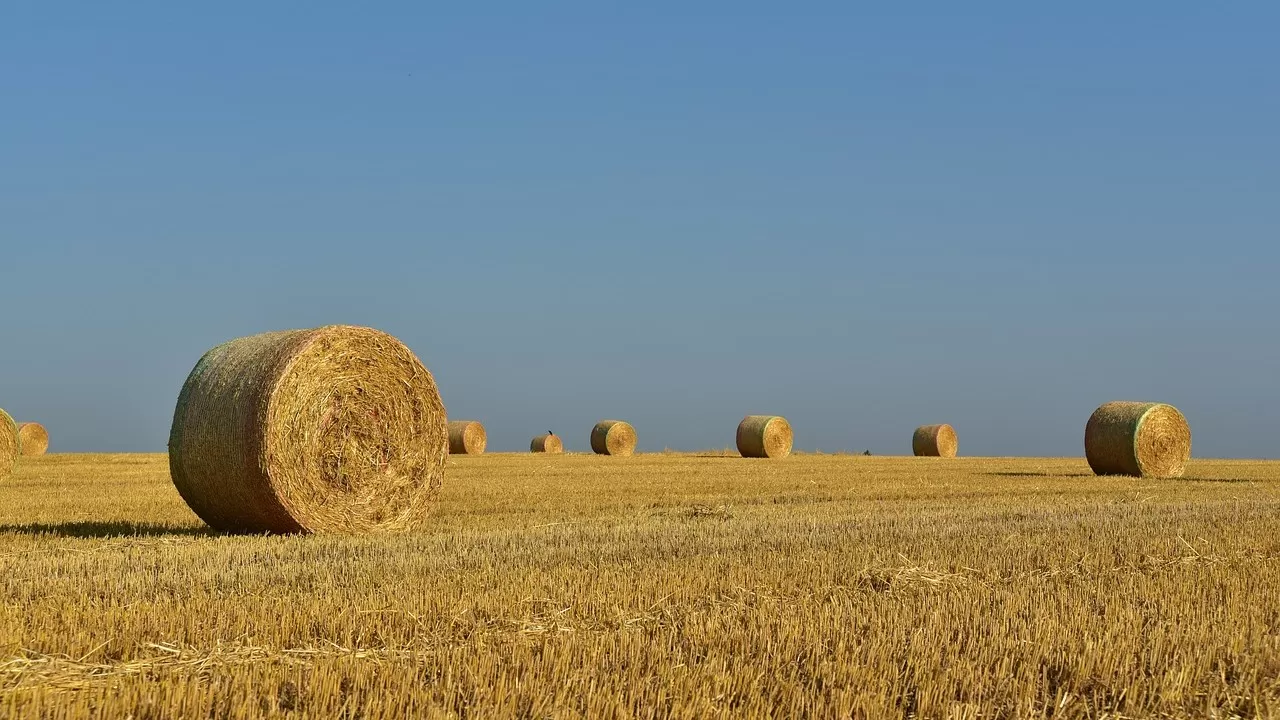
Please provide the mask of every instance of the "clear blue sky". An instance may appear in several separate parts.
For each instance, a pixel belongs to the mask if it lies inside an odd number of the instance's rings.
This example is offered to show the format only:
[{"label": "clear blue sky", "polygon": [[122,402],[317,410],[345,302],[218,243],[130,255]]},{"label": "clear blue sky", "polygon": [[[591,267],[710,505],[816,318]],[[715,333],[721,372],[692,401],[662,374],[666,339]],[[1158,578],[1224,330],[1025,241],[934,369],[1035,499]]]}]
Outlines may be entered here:
[{"label": "clear blue sky", "polygon": [[625,417],[638,427],[642,449],[728,447],[744,413],[788,415],[800,448],[905,453],[916,424],[952,422],[964,454],[1079,455],[1088,413],[1110,398],[1174,402],[1191,420],[1197,456],[1280,457],[1280,280],[1280,5],[1266,2],[895,3],[872,9],[853,3],[379,3],[81,3],[16,1],[0,7],[0,299],[9,310],[0,339],[0,408],[48,424],[56,451],[163,451],[179,386],[202,352],[221,341],[262,331],[336,323],[368,324],[400,336],[435,373],[451,416],[485,421],[493,450],[524,450],[532,434],[551,428],[582,450],[597,418]]}]

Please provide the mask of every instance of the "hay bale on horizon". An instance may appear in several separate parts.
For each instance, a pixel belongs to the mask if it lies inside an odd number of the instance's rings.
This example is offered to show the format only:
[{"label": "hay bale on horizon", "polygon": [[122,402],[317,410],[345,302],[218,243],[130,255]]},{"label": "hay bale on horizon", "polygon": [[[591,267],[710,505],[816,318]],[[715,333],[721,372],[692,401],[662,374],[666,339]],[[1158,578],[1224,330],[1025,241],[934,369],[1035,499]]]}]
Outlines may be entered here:
[{"label": "hay bale on horizon", "polygon": [[17,430],[21,455],[27,457],[40,456],[47,453],[49,445],[49,435],[46,428],[42,424],[34,422],[25,422],[17,425]]},{"label": "hay bale on horizon", "polygon": [[736,439],[737,448],[742,457],[757,458],[785,458],[791,453],[793,442],[793,431],[787,420],[781,416],[761,415],[749,415],[742,420],[737,428]]},{"label": "hay bale on horizon", "polygon": [[442,488],[447,446],[446,412],[432,375],[409,349],[392,336],[370,328],[334,325],[314,329],[274,332],[236,339],[209,350],[190,373],[178,398],[169,443],[170,469],[173,482],[192,510],[214,529],[236,532],[379,532],[408,530],[422,523]]},{"label": "hay bale on horizon", "polygon": [[477,421],[451,421],[447,424],[449,453],[475,455],[483,454],[487,444],[487,434],[483,424]]},{"label": "hay bale on horizon", "polygon": [[15,469],[20,452],[20,443],[17,426],[12,417],[0,408],[0,479],[10,476]]},{"label": "hay bale on horizon", "polygon": [[958,448],[958,439],[953,427],[948,424],[925,425],[916,429],[913,435],[912,443],[913,455],[918,456],[925,456],[951,458],[956,456]]},{"label": "hay bale on horizon", "polygon": [[530,445],[530,452],[534,453],[557,454],[563,453],[563,443],[560,437],[552,433],[544,433],[533,438]]},{"label": "hay bale on horizon", "polygon": [[634,427],[625,421],[615,420],[604,420],[599,422],[593,427],[590,437],[590,445],[595,454],[615,456],[631,456],[634,452],[637,442],[637,436]]},{"label": "hay bale on horizon", "polygon": [[1185,417],[1175,407],[1162,403],[1118,401],[1102,404],[1090,417],[1086,426],[1084,443],[1087,462],[1097,475],[1126,475],[1142,477],[1173,478],[1182,476],[1191,450],[1191,432]]}]

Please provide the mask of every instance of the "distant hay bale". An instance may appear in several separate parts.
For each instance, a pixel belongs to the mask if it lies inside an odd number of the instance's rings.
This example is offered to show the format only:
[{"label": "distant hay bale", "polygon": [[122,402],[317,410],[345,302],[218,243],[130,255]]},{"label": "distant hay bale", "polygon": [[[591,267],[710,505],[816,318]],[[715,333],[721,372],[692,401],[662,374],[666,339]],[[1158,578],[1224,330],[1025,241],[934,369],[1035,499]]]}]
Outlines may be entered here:
[{"label": "distant hay bale", "polygon": [[484,453],[487,443],[487,434],[483,425],[477,421],[449,421],[448,426],[449,454],[459,454],[478,455]]},{"label": "distant hay bale", "polygon": [[30,457],[45,455],[49,446],[49,435],[45,427],[39,423],[31,422],[18,423],[17,429],[21,455]]},{"label": "distant hay bale", "polygon": [[560,437],[550,433],[546,433],[533,438],[530,445],[530,452],[536,453],[558,454],[563,453],[563,444]]},{"label": "distant hay bale", "polygon": [[1164,478],[1181,477],[1191,450],[1191,433],[1185,417],[1173,406],[1159,403],[1121,401],[1105,403],[1094,411],[1085,428],[1085,454],[1090,466],[1097,475],[1124,475]]},{"label": "distant hay bale", "polygon": [[171,479],[186,502],[212,528],[234,532],[338,532],[349,533],[403,531],[421,524],[442,488],[447,446],[446,412],[432,376],[412,352],[392,336],[363,326],[328,326],[315,329],[274,332],[232,340],[205,353],[187,379],[177,402],[169,443]]},{"label": "distant hay bale", "polygon": [[615,420],[605,420],[598,423],[593,427],[590,437],[591,448],[596,454],[616,456],[631,456],[634,452],[637,442],[637,436],[634,427],[625,421]]},{"label": "distant hay bale", "polygon": [[4,410],[0,408],[0,479],[6,478],[13,473],[20,451],[20,443],[17,424]]},{"label": "distant hay bale", "polygon": [[912,441],[913,455],[918,456],[927,456],[951,458],[956,457],[958,446],[958,439],[953,427],[948,424],[938,424],[918,427],[914,432]]},{"label": "distant hay bale", "polygon": [[743,419],[737,429],[736,442],[739,452],[743,457],[758,458],[784,458],[790,454],[793,443],[793,431],[787,420],[781,416],[761,415],[750,415]]}]

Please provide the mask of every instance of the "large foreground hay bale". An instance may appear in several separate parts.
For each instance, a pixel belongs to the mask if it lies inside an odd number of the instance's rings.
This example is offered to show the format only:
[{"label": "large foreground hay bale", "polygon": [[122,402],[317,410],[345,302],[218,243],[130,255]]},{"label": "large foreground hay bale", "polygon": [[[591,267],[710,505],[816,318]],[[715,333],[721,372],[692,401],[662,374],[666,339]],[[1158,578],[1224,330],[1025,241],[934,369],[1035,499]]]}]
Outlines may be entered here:
[{"label": "large foreground hay bale", "polygon": [[39,423],[31,422],[18,423],[17,430],[21,455],[26,456],[40,456],[46,454],[49,446],[49,435],[45,427]]},{"label": "large foreground hay bale", "polygon": [[761,415],[751,415],[744,418],[737,428],[736,441],[737,447],[742,457],[761,458],[783,458],[790,454],[793,443],[793,432],[787,420],[781,416]]},{"label": "large foreground hay bale", "polygon": [[13,419],[4,410],[0,408],[0,479],[5,478],[13,473],[20,451],[20,443],[17,426]]},{"label": "large foreground hay bale", "polygon": [[914,432],[912,442],[913,455],[918,456],[926,456],[952,458],[956,456],[958,448],[958,438],[953,428],[948,424],[938,424],[918,427]]},{"label": "large foreground hay bale", "polygon": [[1120,401],[1104,403],[1091,416],[1085,429],[1085,450],[1087,461],[1097,475],[1124,475],[1168,478],[1182,476],[1191,450],[1191,433],[1185,417],[1173,406],[1160,403]]},{"label": "large foreground hay bale", "polygon": [[563,453],[563,444],[561,438],[552,433],[546,433],[533,438],[530,445],[530,451],[534,453],[539,453],[558,454]]},{"label": "large foreground hay bale", "polygon": [[449,421],[448,426],[448,442],[450,454],[463,454],[476,455],[484,453],[487,443],[487,434],[483,425],[477,421]]},{"label": "large foreground hay bale", "polygon": [[407,530],[421,523],[441,489],[447,449],[446,413],[432,375],[411,351],[392,336],[364,327],[329,326],[316,329],[275,332],[232,340],[207,352],[188,376],[178,400],[169,442],[171,477],[183,498],[206,523],[219,530],[242,532],[362,532]]},{"label": "large foreground hay bale", "polygon": [[633,426],[624,421],[616,420],[605,420],[598,423],[593,427],[590,437],[591,448],[596,454],[618,456],[629,456],[633,454],[637,443],[637,436]]}]

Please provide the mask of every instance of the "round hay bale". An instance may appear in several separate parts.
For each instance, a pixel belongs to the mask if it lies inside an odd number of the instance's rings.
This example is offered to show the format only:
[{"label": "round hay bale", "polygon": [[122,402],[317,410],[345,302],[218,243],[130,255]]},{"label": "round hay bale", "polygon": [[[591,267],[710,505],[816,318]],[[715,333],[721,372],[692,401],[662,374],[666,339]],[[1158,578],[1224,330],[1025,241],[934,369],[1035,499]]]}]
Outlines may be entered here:
[{"label": "round hay bale", "polygon": [[19,423],[17,429],[21,455],[30,457],[43,455],[47,453],[49,442],[49,435],[45,427],[39,423],[32,422]]},{"label": "round hay bale", "polygon": [[178,398],[169,443],[171,478],[185,501],[209,526],[222,531],[259,533],[404,531],[422,523],[442,487],[447,447],[446,413],[432,375],[409,349],[392,336],[366,327],[328,326],[315,329],[275,332],[232,340],[207,352],[189,375]]},{"label": "round hay bale", "polygon": [[13,419],[4,410],[0,408],[0,479],[6,478],[13,473],[20,453],[20,443],[17,426]]},{"label": "round hay bale", "polygon": [[637,437],[634,427],[625,421],[615,420],[605,420],[598,423],[593,427],[590,437],[591,448],[596,454],[616,456],[631,456],[634,452],[637,441]]},{"label": "round hay bale", "polygon": [[759,458],[784,458],[790,454],[793,443],[793,431],[787,420],[781,416],[759,415],[750,415],[743,419],[737,428],[736,441],[737,447],[742,457]]},{"label": "round hay bale", "polygon": [[450,421],[447,426],[449,454],[463,454],[476,455],[484,453],[487,443],[487,434],[483,425],[477,421]]},{"label": "round hay bale", "polygon": [[534,437],[530,446],[530,452],[537,453],[558,454],[563,453],[563,444],[561,438],[551,433],[545,433]]},{"label": "round hay bale", "polygon": [[952,458],[956,456],[958,445],[958,439],[953,427],[948,424],[938,424],[918,427],[914,432],[912,442],[913,455],[918,456],[926,456]]},{"label": "round hay bale", "polygon": [[1085,454],[1090,466],[1097,475],[1123,475],[1165,478],[1181,477],[1191,450],[1191,432],[1185,417],[1173,406],[1160,403],[1119,401],[1105,403],[1094,411],[1085,428]]}]

